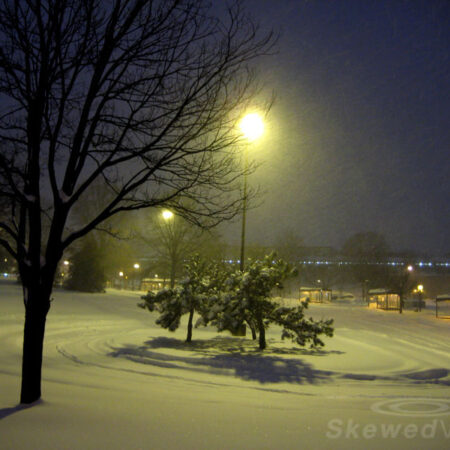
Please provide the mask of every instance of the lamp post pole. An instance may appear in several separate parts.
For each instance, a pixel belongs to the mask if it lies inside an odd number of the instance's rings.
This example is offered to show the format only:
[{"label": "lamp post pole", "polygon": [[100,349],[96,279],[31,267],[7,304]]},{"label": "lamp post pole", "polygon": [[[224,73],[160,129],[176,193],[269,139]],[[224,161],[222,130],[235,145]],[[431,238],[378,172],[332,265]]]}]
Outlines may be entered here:
[{"label": "lamp post pole", "polygon": [[245,154],[244,167],[245,173],[244,171],[243,190],[243,201],[242,224],[241,237],[240,260],[240,271],[243,272],[244,270],[245,246],[246,221],[247,203],[247,175],[248,163],[247,154]]},{"label": "lamp post pole", "polygon": [[170,288],[173,289],[175,285],[175,280],[176,270],[175,266],[176,264],[173,248],[175,244],[174,222],[175,218],[173,213],[169,210],[163,210],[162,216],[165,222],[165,230],[167,233],[167,243],[168,249],[167,247],[170,263]]},{"label": "lamp post pole", "polygon": [[[240,127],[242,133],[248,141],[254,141],[262,135],[264,128],[263,122],[258,113],[252,113],[247,115],[240,121]],[[244,159],[244,168],[243,191],[243,203],[242,222],[241,237],[240,260],[240,271],[243,272],[245,267],[244,260],[245,262],[245,249],[246,227],[247,201],[247,182],[248,160],[247,152],[245,150]]]}]

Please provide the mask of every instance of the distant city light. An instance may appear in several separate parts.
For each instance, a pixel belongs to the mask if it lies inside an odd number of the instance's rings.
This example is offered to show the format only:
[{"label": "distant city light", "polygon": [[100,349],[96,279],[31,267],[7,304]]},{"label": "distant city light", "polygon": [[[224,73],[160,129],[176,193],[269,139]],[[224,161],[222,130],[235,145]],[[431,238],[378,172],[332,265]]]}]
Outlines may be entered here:
[{"label": "distant city light", "polygon": [[407,270],[411,272],[412,271],[414,270],[412,265],[408,265]]},{"label": "distant city light", "polygon": [[139,269],[140,267],[141,266],[137,263],[135,263],[133,267],[136,269]]}]

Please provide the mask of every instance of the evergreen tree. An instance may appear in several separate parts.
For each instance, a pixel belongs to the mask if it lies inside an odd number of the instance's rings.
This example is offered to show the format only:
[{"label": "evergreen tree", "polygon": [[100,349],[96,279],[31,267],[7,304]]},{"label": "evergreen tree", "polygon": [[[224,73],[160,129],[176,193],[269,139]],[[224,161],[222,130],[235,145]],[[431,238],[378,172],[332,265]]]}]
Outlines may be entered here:
[{"label": "evergreen tree", "polygon": [[311,318],[305,318],[304,311],[308,306],[308,302],[304,302],[293,308],[281,307],[272,297],[273,289],[283,289],[282,281],[296,274],[296,270],[290,265],[272,253],[261,260],[253,261],[249,263],[245,272],[235,271],[226,282],[226,290],[221,297],[221,307],[212,321],[220,330],[237,328],[245,322],[255,324],[259,334],[259,347],[262,351],[266,346],[265,332],[272,322],[283,327],[282,338],[290,338],[301,346],[310,343],[312,347],[325,345],[317,336],[323,334],[333,336],[332,319],[328,320],[315,321]]},{"label": "evergreen tree", "polygon": [[220,291],[222,290],[221,281],[224,280],[223,271],[218,264],[209,262],[196,255],[185,264],[185,277],[175,288],[169,289],[164,289],[156,293],[149,292],[147,295],[142,297],[143,303],[138,304],[139,307],[153,311],[157,311],[161,314],[155,322],[170,331],[174,331],[179,327],[181,318],[185,314],[189,314],[187,332],[186,342],[192,342],[192,337],[193,321],[194,313],[198,313],[201,316],[196,325],[206,324],[211,317],[212,304],[217,303]]},{"label": "evergreen tree", "polygon": [[106,279],[104,269],[101,252],[95,240],[91,239],[84,242],[77,252],[74,253],[71,259],[71,267],[68,280],[65,285],[66,289],[84,292],[104,292],[106,283]]}]

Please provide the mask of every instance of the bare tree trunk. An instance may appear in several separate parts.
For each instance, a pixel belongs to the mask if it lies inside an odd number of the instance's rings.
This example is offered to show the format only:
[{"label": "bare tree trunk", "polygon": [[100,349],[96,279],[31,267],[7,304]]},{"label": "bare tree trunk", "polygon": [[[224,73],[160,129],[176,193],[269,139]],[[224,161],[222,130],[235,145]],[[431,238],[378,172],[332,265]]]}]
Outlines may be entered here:
[{"label": "bare tree trunk", "polygon": [[191,308],[190,312],[189,313],[188,326],[188,330],[187,335],[186,342],[191,342],[192,340],[193,318],[194,312],[194,308]]},{"label": "bare tree trunk", "polygon": [[50,304],[50,294],[45,298],[37,298],[39,292],[28,292],[28,296],[25,317],[23,350],[21,397],[20,402],[26,404],[32,403],[41,397],[41,378],[44,334],[45,332],[46,318]]}]

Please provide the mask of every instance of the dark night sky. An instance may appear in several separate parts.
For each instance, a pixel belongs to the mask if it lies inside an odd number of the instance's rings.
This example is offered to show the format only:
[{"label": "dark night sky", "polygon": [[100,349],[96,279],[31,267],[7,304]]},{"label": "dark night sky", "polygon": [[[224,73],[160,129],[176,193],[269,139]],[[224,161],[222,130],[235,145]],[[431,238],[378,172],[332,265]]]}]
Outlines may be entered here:
[{"label": "dark night sky", "polygon": [[[359,231],[376,231],[384,234],[392,248],[425,251],[437,256],[450,252],[450,65],[449,61],[450,27],[450,2],[438,0],[407,1],[403,0],[247,0],[243,3],[264,29],[281,30],[282,35],[278,45],[278,54],[261,61],[260,73],[268,88],[276,92],[276,102],[271,111],[265,134],[252,150],[255,159],[263,164],[251,178],[251,183],[260,185],[266,192],[259,207],[250,211],[248,218],[248,242],[269,245],[284,231],[292,230],[309,245],[329,245],[339,248],[350,235]],[[226,226],[225,237],[238,243],[240,223]]]}]

